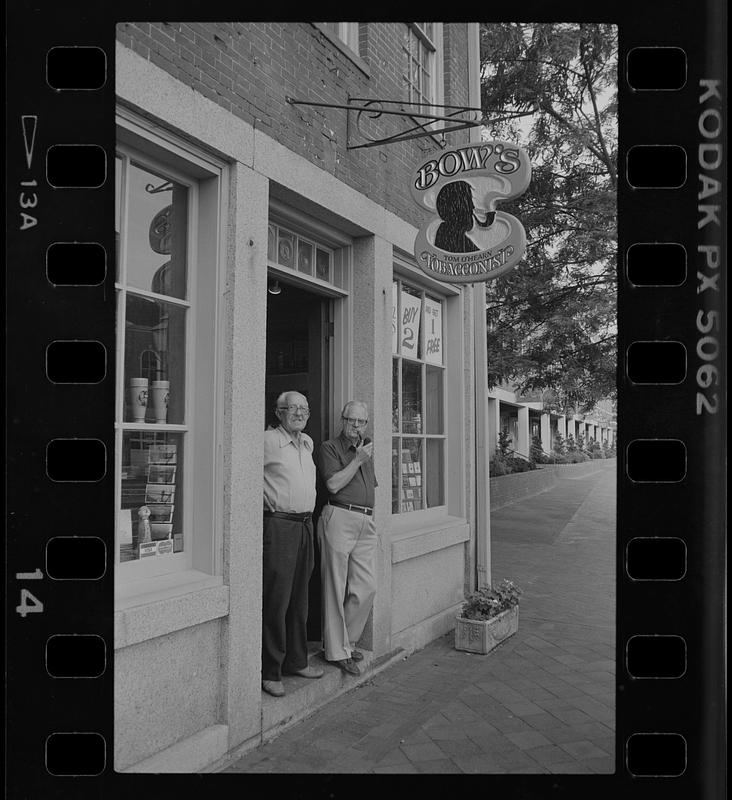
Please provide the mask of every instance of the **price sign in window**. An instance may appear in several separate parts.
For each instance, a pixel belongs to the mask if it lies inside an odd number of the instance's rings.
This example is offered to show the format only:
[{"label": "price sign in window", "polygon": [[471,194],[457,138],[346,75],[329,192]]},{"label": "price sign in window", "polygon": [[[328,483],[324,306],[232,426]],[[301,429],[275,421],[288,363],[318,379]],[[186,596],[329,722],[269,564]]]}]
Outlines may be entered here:
[{"label": "price sign in window", "polygon": [[443,316],[444,300],[430,295],[417,287],[398,279],[393,283],[392,336],[393,360],[392,383],[392,513],[407,513],[445,504],[445,379],[443,335]]}]

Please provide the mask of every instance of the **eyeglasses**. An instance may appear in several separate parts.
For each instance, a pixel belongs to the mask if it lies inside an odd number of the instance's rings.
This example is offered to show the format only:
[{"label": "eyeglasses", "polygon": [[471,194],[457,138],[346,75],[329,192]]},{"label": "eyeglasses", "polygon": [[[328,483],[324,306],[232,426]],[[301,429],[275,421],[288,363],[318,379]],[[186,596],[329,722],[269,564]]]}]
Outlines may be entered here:
[{"label": "eyeglasses", "polygon": [[368,419],[355,418],[343,417],[344,421],[354,426],[363,426],[368,423]]},{"label": "eyeglasses", "polygon": [[278,407],[278,410],[282,411],[286,411],[292,414],[299,412],[306,416],[310,416],[310,409],[305,406],[293,405]]}]

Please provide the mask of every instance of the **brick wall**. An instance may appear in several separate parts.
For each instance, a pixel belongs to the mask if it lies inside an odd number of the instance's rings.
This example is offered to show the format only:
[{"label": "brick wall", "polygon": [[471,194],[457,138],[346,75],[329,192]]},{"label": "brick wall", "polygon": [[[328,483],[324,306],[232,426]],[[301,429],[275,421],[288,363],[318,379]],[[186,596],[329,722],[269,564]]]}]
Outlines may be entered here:
[{"label": "brick wall", "polygon": [[[117,26],[117,40],[236,116],[248,122],[294,152],[305,157],[381,205],[415,225],[423,218],[409,195],[409,179],[416,164],[432,154],[440,153],[438,145],[430,138],[347,151],[347,114],[346,110],[289,105],[286,96],[318,102],[346,103],[348,97],[403,99],[401,49],[404,23],[363,23],[359,25],[359,54],[368,68],[368,75],[311,23],[160,23],[122,23]],[[468,31],[465,23],[444,24],[444,103],[449,104],[468,103]],[[365,120],[364,128],[382,136],[395,133],[401,121],[396,116]],[[463,131],[446,136],[450,144],[467,141],[468,133]]]}]

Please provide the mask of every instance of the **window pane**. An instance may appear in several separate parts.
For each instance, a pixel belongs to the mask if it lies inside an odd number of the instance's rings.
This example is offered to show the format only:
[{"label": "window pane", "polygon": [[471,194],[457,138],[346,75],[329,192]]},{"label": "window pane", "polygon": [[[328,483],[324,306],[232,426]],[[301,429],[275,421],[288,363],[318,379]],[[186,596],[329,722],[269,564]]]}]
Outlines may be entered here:
[{"label": "window pane", "polygon": [[420,364],[416,364],[403,360],[402,365],[402,432],[407,433],[423,433],[423,422],[422,386],[421,382],[422,368]]},{"label": "window pane", "polygon": [[128,431],[123,433],[121,487],[121,508],[118,513],[118,539],[120,547],[120,560],[124,562],[152,557],[158,558],[183,550],[183,497],[182,492],[183,434],[139,431]]},{"label": "window pane", "polygon": [[392,513],[400,513],[400,440],[397,438],[393,438],[392,443]]},{"label": "window pane", "polygon": [[124,420],[130,422],[138,421],[182,424],[184,419],[185,355],[185,339],[186,309],[164,302],[136,296],[128,292],[125,315],[125,344],[124,365],[125,407]]},{"label": "window pane", "polygon": [[122,186],[123,162],[121,158],[116,157],[115,162],[115,266],[115,274],[118,281],[120,274],[120,246],[122,226],[122,207],[123,209]]},{"label": "window pane", "polygon": [[425,359],[428,363],[437,364],[443,364],[443,357],[442,353],[443,347],[442,303],[426,295],[424,302],[424,324],[423,324],[425,340]]},{"label": "window pane", "polygon": [[422,302],[420,292],[402,284],[400,302],[401,306],[400,354],[414,358],[422,358],[422,352],[420,332]]},{"label": "window pane", "polygon": [[392,432],[399,432],[399,363],[397,359],[393,359],[392,380]]},{"label": "window pane", "polygon": [[125,233],[127,252],[127,283],[131,286],[183,299],[186,295],[188,190],[183,186],[131,163],[127,173],[129,202],[128,219],[128,228]]},{"label": "window pane", "polygon": [[293,234],[280,229],[278,235],[278,255],[277,259],[279,264],[292,268],[295,266],[294,255],[294,244],[295,238]]},{"label": "window pane", "polygon": [[444,440],[440,439],[427,439],[425,475],[427,506],[432,507],[444,504]]},{"label": "window pane", "polygon": [[422,479],[422,439],[403,439],[401,447],[401,477],[402,481],[401,496],[401,508],[402,512],[424,509]]},{"label": "window pane", "polygon": [[330,281],[330,253],[319,248],[317,249],[316,266],[316,277],[325,281]]},{"label": "window pane", "polygon": [[426,368],[426,396],[425,400],[426,416],[426,432],[429,434],[444,434],[443,396],[443,377],[444,373],[441,368],[433,367],[428,365]]},{"label": "window pane", "polygon": [[309,243],[299,240],[298,241],[298,270],[307,274],[312,275],[313,269],[313,246]]},{"label": "window pane", "polygon": [[272,261],[276,261],[276,251],[277,229],[273,224],[268,224],[268,252],[267,256],[268,260]]}]

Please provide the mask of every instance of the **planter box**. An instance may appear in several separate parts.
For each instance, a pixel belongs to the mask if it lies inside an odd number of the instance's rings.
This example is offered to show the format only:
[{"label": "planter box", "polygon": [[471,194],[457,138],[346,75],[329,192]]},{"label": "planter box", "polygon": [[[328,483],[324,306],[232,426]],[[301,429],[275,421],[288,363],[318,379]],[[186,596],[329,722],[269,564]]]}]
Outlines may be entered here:
[{"label": "planter box", "polygon": [[519,606],[517,605],[488,620],[473,620],[456,617],[455,640],[455,649],[482,654],[486,654],[518,630]]}]

